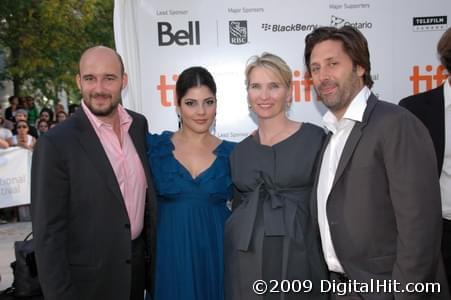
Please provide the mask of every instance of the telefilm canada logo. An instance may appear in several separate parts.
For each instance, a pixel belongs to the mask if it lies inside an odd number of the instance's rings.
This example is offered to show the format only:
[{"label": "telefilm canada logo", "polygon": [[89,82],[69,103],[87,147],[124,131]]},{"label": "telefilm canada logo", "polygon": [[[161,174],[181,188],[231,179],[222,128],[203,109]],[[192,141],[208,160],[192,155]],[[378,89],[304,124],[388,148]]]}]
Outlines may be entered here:
[{"label": "telefilm canada logo", "polygon": [[229,21],[229,38],[230,44],[237,45],[242,45],[247,43],[248,41],[248,32],[247,21],[245,20],[239,20],[237,21]]},{"label": "telefilm canada logo", "polygon": [[292,32],[307,31],[311,31],[319,27],[319,25],[317,24],[299,24],[301,23],[293,24],[273,24],[263,23],[260,28],[264,30],[264,31],[281,32]]},{"label": "telefilm canada logo", "polygon": [[330,25],[331,26],[335,27],[350,26],[354,27],[358,29],[371,29],[373,25],[372,22],[366,21],[349,21],[345,19],[338,16],[332,15],[331,14]]},{"label": "telefilm canada logo", "polygon": [[443,31],[447,29],[447,16],[430,16],[426,17],[413,17],[413,31],[417,32],[430,31]]}]

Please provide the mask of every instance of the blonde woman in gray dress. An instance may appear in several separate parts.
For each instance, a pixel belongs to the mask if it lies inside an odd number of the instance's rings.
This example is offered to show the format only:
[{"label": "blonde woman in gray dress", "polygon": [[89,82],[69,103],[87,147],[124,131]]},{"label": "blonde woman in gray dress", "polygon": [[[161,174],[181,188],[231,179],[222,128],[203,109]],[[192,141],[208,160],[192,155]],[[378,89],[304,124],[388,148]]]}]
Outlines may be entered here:
[{"label": "blonde woman in gray dress", "polygon": [[[225,300],[282,299],[324,299],[327,295],[318,293],[319,281],[326,278],[326,270],[311,223],[309,198],[314,180],[315,167],[325,135],[322,129],[312,124],[290,120],[286,115],[292,101],[292,71],[282,58],[269,53],[264,53],[250,58],[245,71],[249,109],[258,117],[258,130],[238,144],[231,155],[231,170],[235,191],[232,214],[226,223],[225,234]],[[263,293],[262,284],[258,285],[258,280],[264,280],[268,290]],[[293,283],[287,291],[287,282]],[[287,280],[282,287],[282,280]]]}]

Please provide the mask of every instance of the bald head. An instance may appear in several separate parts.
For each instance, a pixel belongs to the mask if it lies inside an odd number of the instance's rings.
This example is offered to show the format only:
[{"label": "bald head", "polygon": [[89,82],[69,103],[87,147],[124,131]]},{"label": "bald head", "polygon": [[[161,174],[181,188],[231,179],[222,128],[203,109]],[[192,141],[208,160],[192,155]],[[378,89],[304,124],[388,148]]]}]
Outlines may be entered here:
[{"label": "bald head", "polygon": [[101,46],[96,46],[86,49],[82,54],[80,58],[79,64],[79,68],[78,73],[80,74],[81,67],[84,62],[84,60],[95,57],[94,58],[94,59],[100,56],[105,57],[112,56],[116,58],[117,62],[119,65],[121,74],[124,74],[125,71],[123,62],[122,58],[115,50],[105,46]]},{"label": "bald head", "polygon": [[83,96],[83,101],[92,113],[102,118],[105,122],[110,122],[116,119],[118,103],[120,103],[121,91],[126,87],[128,80],[127,75],[124,71],[122,60],[116,51],[110,48],[102,46],[98,46],[87,49],[82,55],[79,64],[79,72],[76,77],[77,84]]}]

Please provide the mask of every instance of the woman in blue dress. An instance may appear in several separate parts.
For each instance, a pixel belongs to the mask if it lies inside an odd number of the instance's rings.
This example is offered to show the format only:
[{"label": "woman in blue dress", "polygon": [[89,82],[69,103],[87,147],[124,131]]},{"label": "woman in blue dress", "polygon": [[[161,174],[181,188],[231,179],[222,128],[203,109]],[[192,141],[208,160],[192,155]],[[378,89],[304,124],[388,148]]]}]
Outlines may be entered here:
[{"label": "woman in blue dress", "polygon": [[212,75],[203,67],[191,67],[181,73],[176,84],[177,113],[179,117],[180,129],[174,133],[166,131],[159,135],[148,135],[149,159],[154,178],[158,198],[157,245],[155,288],[153,300],[220,300],[224,298],[223,276],[224,272],[223,251],[224,224],[231,211],[225,205],[232,195],[232,185],[230,177],[229,155],[233,148],[233,143],[220,140],[209,132],[215,119],[217,103],[216,96],[216,86]]}]

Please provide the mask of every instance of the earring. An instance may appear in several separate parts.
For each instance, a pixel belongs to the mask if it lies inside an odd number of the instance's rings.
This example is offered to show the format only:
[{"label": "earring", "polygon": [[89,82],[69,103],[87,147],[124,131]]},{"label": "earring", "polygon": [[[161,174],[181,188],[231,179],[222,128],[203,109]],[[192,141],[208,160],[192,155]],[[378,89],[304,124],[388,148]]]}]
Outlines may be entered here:
[{"label": "earring", "polygon": [[181,115],[177,113],[178,123],[178,128],[180,129],[182,126],[182,122],[183,124],[181,117]]},{"label": "earring", "polygon": [[250,104],[248,104],[248,109],[252,109],[252,105]]},{"label": "earring", "polygon": [[211,126],[210,127],[210,132],[212,135],[216,135],[216,120],[215,118]]},{"label": "earring", "polygon": [[286,102],[285,113],[288,118],[290,114],[291,102]]}]

